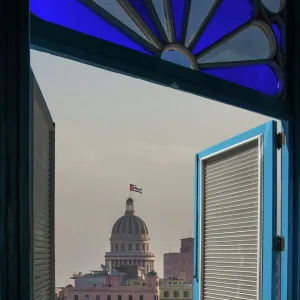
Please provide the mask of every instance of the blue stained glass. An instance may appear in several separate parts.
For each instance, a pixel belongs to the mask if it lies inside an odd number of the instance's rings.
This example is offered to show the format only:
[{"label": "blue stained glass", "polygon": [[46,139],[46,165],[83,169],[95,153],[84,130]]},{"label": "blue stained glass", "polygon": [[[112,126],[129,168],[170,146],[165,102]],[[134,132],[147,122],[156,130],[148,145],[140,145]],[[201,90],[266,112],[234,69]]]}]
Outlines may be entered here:
[{"label": "blue stained glass", "polygon": [[273,22],[272,24],[272,28],[278,44],[281,50],[282,50],[281,32],[277,24]]},{"label": "blue stained glass", "polygon": [[77,31],[126,47],[144,53],[151,55],[151,54],[124,34],[102,19],[76,0],[31,0],[30,9],[32,13],[45,20]]},{"label": "blue stained glass", "polygon": [[155,34],[158,39],[160,39],[160,37],[153,21],[149,12],[149,11],[146,6],[147,1],[141,0],[129,0],[130,4],[134,7],[140,16],[149,27]]},{"label": "blue stained glass", "polygon": [[191,4],[187,29],[186,36],[185,46],[188,48],[196,33],[209,13],[216,1],[217,0],[191,0]]},{"label": "blue stained glass", "polygon": [[118,20],[120,21],[127,26],[132,30],[135,32],[140,36],[146,40],[147,39],[143,33],[128,15],[125,11],[121,6],[117,0],[104,1],[102,0],[93,0],[94,2],[95,3],[101,7]]},{"label": "blue stained glass", "polygon": [[170,0],[170,2],[172,10],[173,20],[175,32],[176,42],[180,43],[182,34],[183,24],[185,8],[186,0]]},{"label": "blue stained glass", "polygon": [[203,72],[235,83],[258,91],[272,96],[275,96],[281,93],[283,87],[274,70],[270,66],[266,65],[249,65],[247,66],[243,66],[224,68],[209,69],[201,70]]},{"label": "blue stained glass", "polygon": [[231,33],[233,31],[252,19],[252,8],[250,0],[223,0],[210,21],[207,26],[205,30],[196,44],[193,50],[193,53],[196,54],[208,47],[226,35]]}]

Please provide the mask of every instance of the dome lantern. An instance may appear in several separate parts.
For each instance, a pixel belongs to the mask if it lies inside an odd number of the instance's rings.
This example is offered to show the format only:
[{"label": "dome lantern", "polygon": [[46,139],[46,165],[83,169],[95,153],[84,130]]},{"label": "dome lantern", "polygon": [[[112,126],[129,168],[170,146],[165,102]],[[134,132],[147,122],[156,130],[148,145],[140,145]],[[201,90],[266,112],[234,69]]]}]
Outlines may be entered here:
[{"label": "dome lantern", "polygon": [[134,202],[132,198],[128,198],[126,202],[126,210],[125,215],[134,215]]}]

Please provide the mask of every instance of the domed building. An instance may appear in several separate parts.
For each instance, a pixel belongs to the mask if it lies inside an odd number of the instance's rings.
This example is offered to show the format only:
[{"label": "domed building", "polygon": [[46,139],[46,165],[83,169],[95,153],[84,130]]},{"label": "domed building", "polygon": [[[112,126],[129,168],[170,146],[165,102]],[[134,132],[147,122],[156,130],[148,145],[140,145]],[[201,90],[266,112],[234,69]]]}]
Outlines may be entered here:
[{"label": "domed building", "polygon": [[105,257],[105,261],[109,272],[112,273],[118,268],[125,266],[137,266],[144,271],[145,274],[154,269],[154,254],[150,252],[150,239],[147,226],[141,218],[135,215],[134,206],[134,202],[132,198],[128,198],[126,202],[126,209],[125,214],[116,221],[112,229],[110,241],[110,252],[106,252]]}]

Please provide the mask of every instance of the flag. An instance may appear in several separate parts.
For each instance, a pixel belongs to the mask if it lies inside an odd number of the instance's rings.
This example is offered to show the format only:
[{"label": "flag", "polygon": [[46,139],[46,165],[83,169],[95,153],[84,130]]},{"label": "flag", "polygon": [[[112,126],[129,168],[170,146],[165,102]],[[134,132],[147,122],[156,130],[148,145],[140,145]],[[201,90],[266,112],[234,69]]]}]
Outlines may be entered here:
[{"label": "flag", "polygon": [[130,191],[137,192],[141,194],[142,194],[143,189],[136,186],[137,185],[131,184],[130,185]]}]

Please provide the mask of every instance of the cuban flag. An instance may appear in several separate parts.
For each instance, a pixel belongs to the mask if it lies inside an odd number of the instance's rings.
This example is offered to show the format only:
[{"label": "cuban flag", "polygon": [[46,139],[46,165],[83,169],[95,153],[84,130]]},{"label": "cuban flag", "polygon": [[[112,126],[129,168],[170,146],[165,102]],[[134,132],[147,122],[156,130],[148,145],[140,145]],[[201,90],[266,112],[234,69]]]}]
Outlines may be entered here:
[{"label": "cuban flag", "polygon": [[143,189],[136,186],[137,185],[131,184],[130,185],[130,191],[132,192],[136,192],[142,194]]}]

